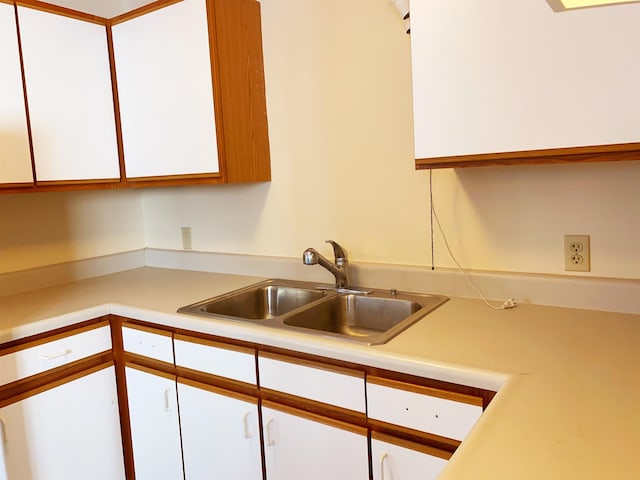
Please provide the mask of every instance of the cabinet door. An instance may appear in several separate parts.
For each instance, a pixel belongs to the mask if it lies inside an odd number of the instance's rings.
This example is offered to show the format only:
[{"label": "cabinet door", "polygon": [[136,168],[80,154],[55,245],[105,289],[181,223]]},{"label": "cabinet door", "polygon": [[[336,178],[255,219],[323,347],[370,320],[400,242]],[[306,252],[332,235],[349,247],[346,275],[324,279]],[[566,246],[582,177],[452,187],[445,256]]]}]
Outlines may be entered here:
[{"label": "cabinet door", "polygon": [[185,0],[113,26],[112,28],[120,107],[126,176],[131,178],[191,174],[214,173],[219,172],[207,17],[206,0]]},{"label": "cabinet door", "polygon": [[375,438],[375,432],[371,442],[372,462],[373,480],[435,480],[447,464],[447,458],[441,458],[450,456],[445,452],[439,452],[435,449],[399,440],[394,441],[391,437],[379,435],[383,438]]},{"label": "cabinet door", "polygon": [[24,98],[14,7],[10,4],[0,3],[0,66],[0,130],[0,180],[0,184],[17,183],[32,183],[33,179]]},{"label": "cabinet door", "polygon": [[116,480],[125,478],[114,367],[109,367],[30,397],[0,409],[0,416],[2,420],[3,442],[2,449],[6,472],[0,470],[0,478],[11,480],[50,480],[54,479],[77,480]]},{"label": "cabinet door", "polygon": [[[640,5],[635,2],[610,8],[591,8],[562,13],[554,12],[545,1],[520,1],[433,0],[411,2],[411,41],[415,154],[417,159],[501,153],[495,163],[522,162],[522,156],[506,153],[581,146],[621,144],[639,141],[640,103],[636,88],[640,82],[640,69],[628,67],[637,56],[636,46],[640,43]],[[594,35],[594,25],[606,25],[610,31],[605,35]],[[465,159],[449,159],[461,162]]]},{"label": "cabinet door", "polygon": [[31,123],[36,176],[37,181],[55,181],[101,179],[120,179],[119,162],[115,126],[115,117],[106,31],[104,26],[24,7],[18,7],[20,32],[22,45],[27,96]]},{"label": "cabinet door", "polygon": [[257,399],[241,398],[236,394],[207,390],[205,386],[199,387],[194,384],[189,385],[179,382],[178,390],[185,476],[185,480],[227,479],[262,480],[262,471]]},{"label": "cabinet door", "polygon": [[178,415],[175,378],[169,378],[126,366],[126,377],[135,473],[138,480],[179,479],[183,478],[179,423]]},{"label": "cabinet door", "polygon": [[267,480],[288,480],[295,479],[316,480],[369,480],[369,471],[368,442],[365,429],[352,426],[313,415],[287,409],[289,413],[273,408],[271,402],[264,402],[262,409]]}]

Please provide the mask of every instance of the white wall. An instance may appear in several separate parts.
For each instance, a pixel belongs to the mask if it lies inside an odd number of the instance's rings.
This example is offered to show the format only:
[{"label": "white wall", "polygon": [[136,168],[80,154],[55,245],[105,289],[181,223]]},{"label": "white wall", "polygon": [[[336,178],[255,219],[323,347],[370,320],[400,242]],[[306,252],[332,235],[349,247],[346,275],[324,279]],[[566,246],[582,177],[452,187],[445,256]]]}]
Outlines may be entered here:
[{"label": "white wall", "polygon": [[[181,248],[180,226],[192,226],[194,249],[206,251],[299,257],[306,246],[314,246],[329,254],[322,240],[331,237],[345,245],[354,261],[430,266],[429,172],[413,170],[410,46],[401,21],[389,0],[262,0],[265,58],[273,182],[255,185],[172,188],[138,191],[106,191],[0,195],[0,273],[141,248]],[[562,274],[562,234],[583,233],[591,234],[593,275],[640,279],[640,162],[589,165],[487,168],[435,171],[433,175],[435,202],[452,247],[464,265],[475,269]],[[436,266],[453,267],[439,237],[435,239]]]},{"label": "white wall", "polygon": [[323,248],[322,241],[331,238],[344,244],[356,259],[409,264],[425,263],[428,232],[425,228],[425,216],[428,209],[427,174],[413,170],[410,62],[410,39],[403,31],[401,19],[389,0],[262,0],[264,50],[273,180],[270,184],[143,191],[143,206],[148,247],[181,248],[180,226],[191,226],[193,230],[193,248],[198,250],[299,257],[307,246]]},{"label": "white wall", "polygon": [[144,237],[141,205],[138,191],[105,191],[39,193],[35,194],[0,195],[0,273],[8,272],[144,248]]},{"label": "white wall", "polygon": [[[263,33],[273,177],[271,184],[154,190],[142,192],[147,247],[181,249],[180,226],[192,226],[194,250],[296,257],[309,245],[331,252],[321,241],[330,237],[346,245],[353,260],[427,266],[431,264],[428,189],[429,172],[413,170],[413,158],[410,44],[400,19],[389,0],[262,0]],[[505,167],[434,171],[433,178],[435,202],[452,248],[464,266],[475,269],[563,274],[562,234],[591,234],[593,276],[640,278],[640,250],[631,250],[629,246],[640,245],[640,162],[567,166]],[[437,235],[434,256],[438,267],[454,267]]]}]

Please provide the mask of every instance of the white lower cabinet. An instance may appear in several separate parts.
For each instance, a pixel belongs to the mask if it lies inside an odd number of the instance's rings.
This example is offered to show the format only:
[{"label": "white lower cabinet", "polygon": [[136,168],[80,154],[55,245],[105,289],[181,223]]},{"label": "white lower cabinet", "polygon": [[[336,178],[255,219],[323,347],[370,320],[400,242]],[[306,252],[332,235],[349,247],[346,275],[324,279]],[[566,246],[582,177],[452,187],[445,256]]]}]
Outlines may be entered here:
[{"label": "white lower cabinet", "polygon": [[384,435],[379,435],[374,432],[371,441],[372,463],[373,480],[435,480],[447,464],[449,454],[432,448],[397,439]]},{"label": "white lower cabinet", "polygon": [[183,478],[182,457],[175,377],[171,378],[128,366],[125,369],[133,453],[136,480],[177,480]]},{"label": "white lower cabinet", "polygon": [[286,412],[279,409],[277,405],[263,401],[262,411],[266,469],[266,480],[290,480],[294,479],[317,480],[369,480],[368,441],[366,429],[285,407]]},{"label": "white lower cabinet", "polygon": [[125,478],[115,375],[113,367],[108,367],[0,408],[0,426],[2,459],[0,463],[0,480],[116,480]]},{"label": "white lower cabinet", "polygon": [[186,384],[181,379],[178,383],[178,392],[185,476],[186,480],[230,479],[246,480],[262,480],[262,472],[259,425],[257,399],[203,385]]}]

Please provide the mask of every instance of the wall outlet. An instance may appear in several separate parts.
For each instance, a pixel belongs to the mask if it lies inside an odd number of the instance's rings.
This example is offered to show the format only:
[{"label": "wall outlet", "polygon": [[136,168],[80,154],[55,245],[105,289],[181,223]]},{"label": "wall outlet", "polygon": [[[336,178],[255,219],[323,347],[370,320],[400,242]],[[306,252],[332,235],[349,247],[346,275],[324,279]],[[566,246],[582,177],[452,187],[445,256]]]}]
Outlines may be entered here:
[{"label": "wall outlet", "polygon": [[182,239],[183,250],[192,250],[192,238],[191,227],[181,227],[181,231]]},{"label": "wall outlet", "polygon": [[564,251],[565,271],[571,271],[590,272],[590,235],[564,235]]}]

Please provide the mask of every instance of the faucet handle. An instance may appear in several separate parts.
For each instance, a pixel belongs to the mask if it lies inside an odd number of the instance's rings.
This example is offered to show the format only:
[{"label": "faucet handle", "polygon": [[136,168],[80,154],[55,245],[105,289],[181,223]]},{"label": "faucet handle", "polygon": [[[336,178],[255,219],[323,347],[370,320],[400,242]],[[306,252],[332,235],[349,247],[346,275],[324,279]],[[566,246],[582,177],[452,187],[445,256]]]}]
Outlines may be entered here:
[{"label": "faucet handle", "polygon": [[348,258],[346,250],[336,242],[332,240],[326,240],[325,243],[330,243],[334,249],[335,263],[336,265],[340,266],[344,265],[348,263]]}]

